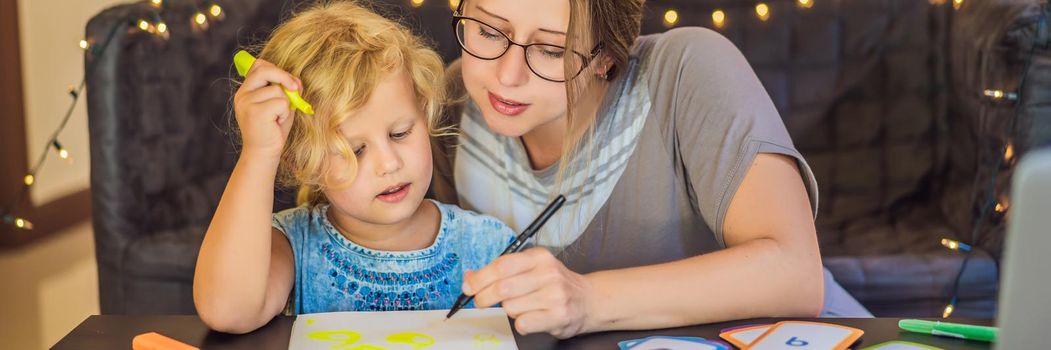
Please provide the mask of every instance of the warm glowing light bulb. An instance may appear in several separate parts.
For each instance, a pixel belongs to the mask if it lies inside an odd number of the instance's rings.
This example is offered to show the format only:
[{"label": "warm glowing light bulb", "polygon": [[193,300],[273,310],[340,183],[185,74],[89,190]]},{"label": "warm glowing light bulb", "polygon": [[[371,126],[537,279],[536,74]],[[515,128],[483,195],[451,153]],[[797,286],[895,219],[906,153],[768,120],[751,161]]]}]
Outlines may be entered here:
[{"label": "warm glowing light bulb", "polygon": [[960,242],[956,240],[944,238],[940,241],[942,245],[951,250],[958,251],[963,251],[967,252],[971,251],[972,247],[965,243]]},{"label": "warm glowing light bulb", "polygon": [[665,25],[670,27],[675,25],[679,20],[679,14],[675,9],[670,9],[665,12],[663,17]]},{"label": "warm glowing light bulb", "polygon": [[723,28],[725,25],[726,15],[723,10],[714,10],[711,15],[712,19],[713,25],[718,28]]},{"label": "warm glowing light bulb", "polygon": [[765,21],[769,19],[770,15],[770,10],[769,6],[765,3],[760,3],[756,5],[755,10],[756,14],[760,20]]},{"label": "warm glowing light bulb", "polygon": [[20,218],[15,218],[13,223],[17,228],[22,229],[30,230],[33,228],[33,224],[27,220]]},{"label": "warm glowing light bulb", "polygon": [[995,211],[1002,214],[1002,213],[1006,212],[1006,211],[1008,207],[1006,203],[1002,202],[998,202],[995,206]]}]

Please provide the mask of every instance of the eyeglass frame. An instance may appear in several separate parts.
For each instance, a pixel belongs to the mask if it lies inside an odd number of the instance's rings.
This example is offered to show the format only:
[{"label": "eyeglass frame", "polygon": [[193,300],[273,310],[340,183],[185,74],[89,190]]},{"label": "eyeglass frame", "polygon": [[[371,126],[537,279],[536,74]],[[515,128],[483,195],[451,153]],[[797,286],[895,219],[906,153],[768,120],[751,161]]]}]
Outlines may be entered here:
[{"label": "eyeglass frame", "polygon": [[[451,24],[452,29],[457,37],[457,41],[463,51],[476,58],[489,61],[496,60],[506,55],[512,45],[523,48],[523,55],[527,66],[532,73],[538,77],[547,81],[558,83],[562,83],[575,78],[580,75],[601,52],[604,46],[602,42],[598,43],[591,51],[589,56],[568,48],[557,45],[541,43],[520,44],[511,39],[508,35],[489,24],[476,18],[463,15],[463,5],[466,0],[460,0],[456,10],[452,15]],[[583,60],[580,70],[572,75],[572,77],[567,77],[562,80],[557,80],[546,77],[537,72],[529,62],[528,53],[528,48],[539,45],[557,47],[577,55]],[[466,44],[462,41],[457,32],[458,22],[465,19],[475,21],[482,25],[490,28],[497,32],[506,39],[509,45],[506,45],[502,53],[494,57],[490,58],[481,57],[467,49]]]}]

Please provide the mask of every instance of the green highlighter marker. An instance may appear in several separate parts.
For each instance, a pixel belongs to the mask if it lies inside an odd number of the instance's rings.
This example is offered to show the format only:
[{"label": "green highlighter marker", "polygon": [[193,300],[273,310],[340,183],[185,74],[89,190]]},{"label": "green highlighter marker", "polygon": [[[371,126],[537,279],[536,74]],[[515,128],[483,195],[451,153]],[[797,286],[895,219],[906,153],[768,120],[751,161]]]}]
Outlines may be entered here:
[{"label": "green highlighter marker", "polygon": [[[255,62],[257,59],[245,50],[239,50],[234,57],[234,65],[240,76],[245,77],[247,73]],[[290,101],[290,105],[308,115],[314,115],[314,111],[311,105],[306,101],[295,91],[291,91],[282,87],[283,91]]]},{"label": "green highlighter marker", "polygon": [[911,332],[964,339],[991,342],[995,341],[998,333],[998,328],[994,327],[960,324],[936,321],[930,321],[910,319],[904,319],[899,321],[899,327],[904,330]]}]

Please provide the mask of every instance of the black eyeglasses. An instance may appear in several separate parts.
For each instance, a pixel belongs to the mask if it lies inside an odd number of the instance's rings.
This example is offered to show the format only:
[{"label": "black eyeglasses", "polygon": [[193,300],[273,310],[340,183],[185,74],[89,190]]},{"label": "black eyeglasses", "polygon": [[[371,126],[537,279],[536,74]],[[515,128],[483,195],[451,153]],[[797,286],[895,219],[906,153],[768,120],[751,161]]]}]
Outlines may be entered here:
[{"label": "black eyeglasses", "polygon": [[[520,44],[513,41],[504,33],[492,26],[472,17],[462,16],[462,9],[458,8],[452,19],[452,26],[457,36],[458,41],[463,50],[474,57],[485,60],[494,60],[503,56],[512,45],[522,47],[527,65],[532,72],[542,79],[554,82],[564,82],[579,75],[598,54],[602,48],[601,42],[593,48],[589,56],[560,46],[540,43],[526,44]],[[568,68],[565,64],[565,56],[567,52],[571,55]],[[461,0],[460,6],[465,2]]]}]

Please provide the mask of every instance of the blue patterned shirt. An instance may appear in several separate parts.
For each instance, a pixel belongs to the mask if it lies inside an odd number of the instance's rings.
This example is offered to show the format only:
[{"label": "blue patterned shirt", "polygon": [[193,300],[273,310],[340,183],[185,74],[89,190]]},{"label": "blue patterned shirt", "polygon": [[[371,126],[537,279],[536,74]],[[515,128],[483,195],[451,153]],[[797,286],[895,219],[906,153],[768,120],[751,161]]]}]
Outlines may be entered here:
[{"label": "blue patterned shirt", "polygon": [[290,312],[296,314],[343,311],[382,311],[450,309],[461,292],[464,270],[476,270],[486,265],[498,256],[514,238],[514,232],[502,222],[492,217],[479,214],[451,205],[434,202],[441,214],[439,232],[432,245],[421,250],[396,252],[374,250],[359,245],[347,239],[334,228],[326,216],[329,205],[320,205],[313,208],[302,206],[274,213],[272,225],[284,233],[291,245],[295,261],[295,278],[290,304]]}]

